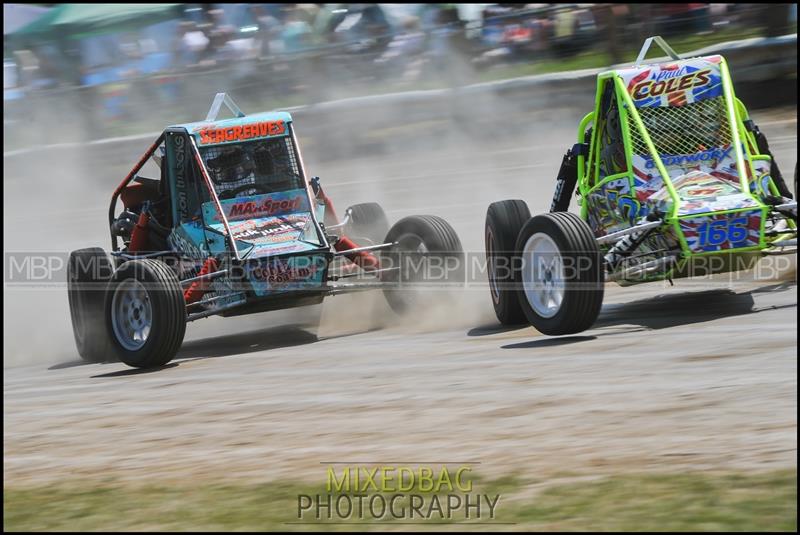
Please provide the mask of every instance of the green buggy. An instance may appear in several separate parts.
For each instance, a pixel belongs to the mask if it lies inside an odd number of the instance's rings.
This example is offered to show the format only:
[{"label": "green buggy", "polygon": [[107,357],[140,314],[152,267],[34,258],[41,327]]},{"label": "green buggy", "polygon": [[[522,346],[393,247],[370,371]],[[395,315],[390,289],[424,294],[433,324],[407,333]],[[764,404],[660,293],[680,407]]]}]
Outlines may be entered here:
[{"label": "green buggy", "polygon": [[[750,269],[765,255],[796,254],[796,204],[770,151],[767,140],[749,116],[744,104],[736,98],[725,58],[719,55],[681,59],[659,36],[647,39],[634,66],[599,73],[594,110],[583,118],[578,129],[578,142],[564,155],[550,212],[533,217],[522,199],[491,203],[486,216],[485,236],[490,292],[498,319],[504,324],[530,323],[544,334],[557,335],[576,333],[592,327],[600,311],[607,280],[624,285]],[[644,57],[654,41],[671,57],[667,62],[645,64]],[[567,212],[573,192],[577,195],[581,215]]]}]

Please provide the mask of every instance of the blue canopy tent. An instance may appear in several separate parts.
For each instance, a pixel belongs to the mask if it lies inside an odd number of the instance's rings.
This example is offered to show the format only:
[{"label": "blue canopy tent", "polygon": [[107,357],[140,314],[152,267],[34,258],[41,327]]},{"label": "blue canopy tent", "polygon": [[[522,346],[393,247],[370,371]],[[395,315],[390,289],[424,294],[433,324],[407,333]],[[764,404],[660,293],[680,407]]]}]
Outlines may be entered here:
[{"label": "blue canopy tent", "polygon": [[47,13],[51,9],[45,7],[23,4],[3,4],[3,22],[4,36],[8,35],[38,19]]}]

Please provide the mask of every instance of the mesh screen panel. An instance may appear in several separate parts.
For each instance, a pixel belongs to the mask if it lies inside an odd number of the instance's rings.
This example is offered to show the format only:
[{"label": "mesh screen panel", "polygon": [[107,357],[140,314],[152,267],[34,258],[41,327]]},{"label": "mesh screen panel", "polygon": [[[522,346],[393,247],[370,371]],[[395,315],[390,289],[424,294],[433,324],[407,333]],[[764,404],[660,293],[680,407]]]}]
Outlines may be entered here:
[{"label": "mesh screen panel", "polygon": [[[284,137],[264,140],[253,141],[221,146],[204,147],[201,152],[216,191],[221,198],[227,197],[226,193],[238,191],[242,194],[268,193],[303,187],[297,162],[290,137]],[[249,191],[246,186],[254,186],[253,190]]]},{"label": "mesh screen panel", "polygon": [[293,174],[298,176],[300,175],[300,171],[295,152],[292,143],[292,139],[288,136],[283,139],[286,149],[286,155],[288,160],[288,164],[292,173]]},{"label": "mesh screen panel", "polygon": [[[676,107],[644,107],[637,110],[658,154],[663,155],[681,155],[692,154],[709,149],[730,146],[733,142],[726,115],[724,98],[721,96]],[[629,117],[629,128],[631,133],[632,149],[634,154],[649,156],[649,152],[642,136],[632,119]]]}]

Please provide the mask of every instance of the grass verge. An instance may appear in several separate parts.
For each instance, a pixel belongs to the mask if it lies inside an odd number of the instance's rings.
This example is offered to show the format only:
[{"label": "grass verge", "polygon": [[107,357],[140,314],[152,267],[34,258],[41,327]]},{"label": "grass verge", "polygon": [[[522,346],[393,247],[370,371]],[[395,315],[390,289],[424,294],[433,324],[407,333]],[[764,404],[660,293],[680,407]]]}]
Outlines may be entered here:
[{"label": "grass verge", "polygon": [[[531,483],[516,477],[489,481],[476,480],[473,494],[502,494],[495,510],[495,518],[450,525],[450,529],[477,531],[481,529],[540,530],[655,531],[717,530],[797,531],[797,475],[794,469],[756,474],[711,474],[705,473],[622,475],[583,482],[546,486],[539,492]],[[4,492],[4,529],[10,531],[51,530],[313,530],[425,529],[427,523],[440,529],[449,526],[440,520],[428,520],[411,525],[401,521],[372,521],[355,524],[345,524],[328,521],[324,524],[297,524],[298,494],[325,494],[322,486],[276,483],[258,485],[246,484],[125,485],[112,482],[88,487],[86,482],[77,481],[37,487],[5,487]],[[453,516],[455,521],[465,522],[462,514]],[[314,521],[313,513],[302,520]]]}]

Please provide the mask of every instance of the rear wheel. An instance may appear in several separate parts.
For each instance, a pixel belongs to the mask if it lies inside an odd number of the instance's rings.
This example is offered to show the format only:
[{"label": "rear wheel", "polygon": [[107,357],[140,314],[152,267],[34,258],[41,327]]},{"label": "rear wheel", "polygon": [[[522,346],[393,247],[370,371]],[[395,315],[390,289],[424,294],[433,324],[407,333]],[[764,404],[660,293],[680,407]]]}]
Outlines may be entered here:
[{"label": "rear wheel", "polygon": [[524,225],[518,237],[516,247],[521,259],[520,279],[522,284],[518,291],[518,298],[527,319],[537,330],[548,335],[561,335],[577,333],[587,329],[594,323],[601,309],[604,291],[603,259],[589,226],[575,214],[568,212],[558,212],[540,215],[532,218]]},{"label": "rear wheel", "polygon": [[381,280],[393,286],[384,290],[384,294],[391,308],[398,313],[406,313],[414,309],[433,305],[448,293],[440,291],[464,283],[464,256],[462,244],[454,229],[442,218],[435,216],[409,216],[397,222],[388,233],[384,241],[396,244],[381,255],[381,268],[399,268],[384,273]]},{"label": "rear wheel", "polygon": [[182,343],[186,326],[186,311],[182,288],[176,275],[165,263],[154,260],[146,259],[126,262],[115,273],[109,285],[105,303],[107,332],[120,361],[132,367],[146,368],[161,366],[169,362],[176,354]]},{"label": "rear wheel", "polygon": [[366,240],[373,244],[383,243],[383,240],[389,230],[389,224],[388,219],[382,207],[377,203],[360,203],[347,208],[350,216],[346,231],[347,236],[359,243]]},{"label": "rear wheel", "polygon": [[515,253],[517,237],[521,228],[530,217],[530,210],[523,200],[504,200],[490,205],[487,211],[485,227],[485,241],[488,277],[493,306],[498,320],[505,325],[524,324],[527,320],[517,297],[518,272],[514,265],[519,257]]},{"label": "rear wheel", "polygon": [[73,332],[78,352],[84,361],[91,362],[104,362],[114,355],[104,325],[104,303],[106,287],[114,271],[114,265],[108,254],[101,248],[88,248],[75,251],[70,254],[68,265],[68,295]]}]

